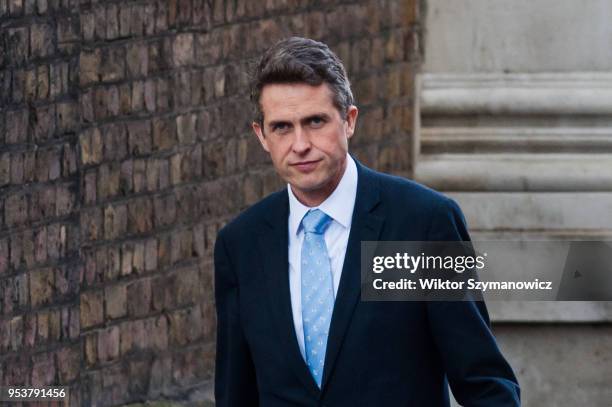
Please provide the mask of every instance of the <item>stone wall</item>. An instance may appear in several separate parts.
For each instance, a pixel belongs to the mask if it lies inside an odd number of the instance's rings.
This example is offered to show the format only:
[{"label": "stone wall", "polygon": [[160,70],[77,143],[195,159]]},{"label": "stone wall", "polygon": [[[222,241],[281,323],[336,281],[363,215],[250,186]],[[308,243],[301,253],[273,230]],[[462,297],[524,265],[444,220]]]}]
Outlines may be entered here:
[{"label": "stone wall", "polygon": [[282,185],[249,129],[250,115],[247,86],[249,63],[275,40],[293,34],[326,41],[346,63],[360,110],[357,134],[351,148],[363,162],[388,172],[407,173],[409,167],[413,80],[420,58],[418,0],[324,1],[245,1],[167,0],[154,1],[0,0],[0,383],[4,385],[69,385],[71,405],[115,405],[152,400],[202,401],[211,397],[214,366],[214,307],[212,291],[212,249],[217,230],[240,211]]}]

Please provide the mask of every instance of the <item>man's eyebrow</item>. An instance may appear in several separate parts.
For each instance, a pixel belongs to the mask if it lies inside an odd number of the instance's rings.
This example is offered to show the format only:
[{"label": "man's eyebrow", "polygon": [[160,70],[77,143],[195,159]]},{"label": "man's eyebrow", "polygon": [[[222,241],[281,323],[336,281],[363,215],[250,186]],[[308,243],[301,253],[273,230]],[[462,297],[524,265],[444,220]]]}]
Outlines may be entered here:
[{"label": "man's eyebrow", "polygon": [[268,122],[268,127],[275,127],[275,126],[280,124],[291,125],[291,122],[286,120],[276,120]]},{"label": "man's eyebrow", "polygon": [[324,113],[314,113],[316,114],[312,114],[302,119],[301,118],[301,122],[307,122],[313,119],[322,119],[327,120],[331,117],[328,114]]},{"label": "man's eyebrow", "polygon": [[[311,120],[316,119],[320,119],[329,120],[330,116],[326,113],[322,112],[321,113],[317,113],[311,114],[301,119],[300,120],[301,123],[306,123]],[[291,121],[280,119],[282,120],[273,120],[269,122],[268,123],[268,127],[273,127],[280,124],[288,125],[292,125]]]}]

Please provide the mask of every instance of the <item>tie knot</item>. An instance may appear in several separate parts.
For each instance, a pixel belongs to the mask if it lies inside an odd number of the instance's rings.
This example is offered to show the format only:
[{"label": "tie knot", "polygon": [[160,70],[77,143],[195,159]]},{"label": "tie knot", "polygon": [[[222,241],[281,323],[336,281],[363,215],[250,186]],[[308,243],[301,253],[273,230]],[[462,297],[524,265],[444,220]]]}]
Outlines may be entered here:
[{"label": "tie knot", "polygon": [[311,210],[306,214],[302,220],[302,225],[306,233],[313,233],[320,234],[324,233],[332,218],[319,209],[314,209],[316,210]]}]

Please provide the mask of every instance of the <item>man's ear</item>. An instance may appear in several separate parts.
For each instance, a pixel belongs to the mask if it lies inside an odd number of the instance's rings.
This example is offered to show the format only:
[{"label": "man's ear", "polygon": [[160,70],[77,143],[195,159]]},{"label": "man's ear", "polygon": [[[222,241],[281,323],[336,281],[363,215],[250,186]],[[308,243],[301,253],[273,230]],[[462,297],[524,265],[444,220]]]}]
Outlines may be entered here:
[{"label": "man's ear", "polygon": [[252,124],[252,128],[263,148],[266,152],[269,152],[267,141],[264,134],[263,135],[263,130],[260,124],[259,123],[254,121]]},{"label": "man's ear", "polygon": [[355,130],[357,118],[358,116],[358,109],[356,106],[352,105],[348,107],[346,116],[347,134],[347,138],[351,138],[353,135]]}]

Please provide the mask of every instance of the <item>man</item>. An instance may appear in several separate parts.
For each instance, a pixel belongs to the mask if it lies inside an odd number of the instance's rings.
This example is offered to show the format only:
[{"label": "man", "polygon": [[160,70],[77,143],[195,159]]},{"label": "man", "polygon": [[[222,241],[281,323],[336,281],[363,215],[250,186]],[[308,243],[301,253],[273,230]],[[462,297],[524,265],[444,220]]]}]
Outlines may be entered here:
[{"label": "man", "polygon": [[292,38],[278,42],[264,54],[254,75],[252,97],[259,114],[252,127],[278,173],[289,185],[254,205],[220,231],[215,248],[215,281],[218,327],[215,394],[219,407],[240,406],[448,406],[448,382],[456,399],[464,406],[519,406],[519,387],[512,371],[495,344],[484,303],[466,302],[360,302],[360,242],[380,240],[439,241],[470,240],[458,205],[442,195],[411,181],[371,171],[348,155],[348,139],[353,135],[358,114],[343,65],[325,44],[308,39]]}]

